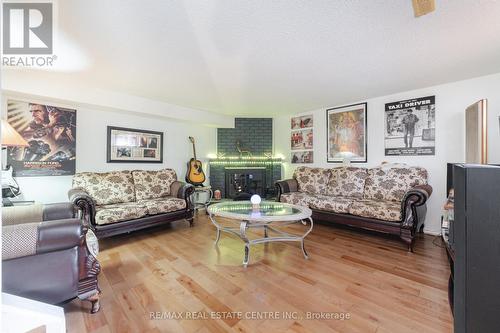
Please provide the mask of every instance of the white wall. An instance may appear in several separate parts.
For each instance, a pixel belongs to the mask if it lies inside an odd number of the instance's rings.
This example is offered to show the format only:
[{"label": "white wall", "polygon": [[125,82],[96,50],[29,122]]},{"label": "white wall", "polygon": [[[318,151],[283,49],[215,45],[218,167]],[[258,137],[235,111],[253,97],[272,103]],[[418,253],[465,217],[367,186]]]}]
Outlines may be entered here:
[{"label": "white wall", "polygon": [[57,102],[62,103],[68,101],[81,106],[93,106],[97,105],[102,109],[126,110],[132,112],[157,117],[166,117],[183,121],[190,121],[199,124],[217,127],[234,127],[234,117],[224,115],[197,109],[183,107],[160,101],[113,91],[99,89],[93,86],[89,86],[77,81],[70,75],[61,76],[56,73],[48,71],[25,71],[17,69],[2,68],[1,73],[2,88],[6,95],[28,95],[32,97],[47,98],[54,104]]},{"label": "white wall", "polygon": [[[400,162],[425,167],[429,173],[429,182],[433,186],[434,191],[428,203],[428,212],[425,224],[425,231],[434,234],[440,233],[440,218],[442,211],[442,206],[446,197],[446,162],[464,162],[465,150],[464,126],[465,108],[480,99],[488,98],[488,137],[489,163],[500,163],[500,142],[499,125],[500,105],[500,73],[493,75],[405,92],[364,100],[358,102],[368,102],[367,120],[368,124],[368,163],[355,165],[372,167],[384,161],[393,162]],[[420,156],[398,157],[384,155],[384,103],[425,96],[436,95],[436,156]],[[326,162],[326,107],[300,114],[314,114],[314,163],[308,166],[323,167],[335,167],[339,164]],[[275,118],[275,149],[277,154],[283,154],[287,160],[284,166],[284,177],[290,178],[296,165],[290,164],[290,116]]]},{"label": "white wall", "polygon": [[[69,103],[63,104],[47,100],[26,98],[21,99],[36,102],[64,107],[77,108],[76,172],[143,169],[153,170],[167,167],[175,169],[180,180],[184,179],[187,161],[192,157],[192,147],[187,136],[196,137],[197,158],[205,162],[207,154],[216,152],[216,129],[191,123],[150,116],[124,111],[114,111],[97,107],[84,107]],[[107,125],[143,129],[164,132],[164,149],[163,164],[142,164],[106,163]],[[24,195],[18,199],[31,200],[44,203],[67,201],[67,192],[71,187],[72,176],[57,176],[55,177],[18,177],[17,180]],[[5,95],[3,105],[9,96]],[[15,95],[14,99],[20,99]]]}]

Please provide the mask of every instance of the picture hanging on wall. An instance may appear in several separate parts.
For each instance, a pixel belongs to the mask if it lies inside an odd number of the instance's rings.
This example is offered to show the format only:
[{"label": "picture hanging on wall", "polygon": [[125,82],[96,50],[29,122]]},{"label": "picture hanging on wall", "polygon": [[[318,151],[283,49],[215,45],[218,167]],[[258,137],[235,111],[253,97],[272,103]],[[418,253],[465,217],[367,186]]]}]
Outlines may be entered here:
[{"label": "picture hanging on wall", "polygon": [[313,115],[307,115],[303,116],[291,117],[291,134],[290,138],[291,150],[291,163],[313,163],[313,144],[314,140],[313,119]]},{"label": "picture hanging on wall", "polygon": [[292,152],[291,163],[294,164],[305,164],[312,163],[314,162],[313,157],[313,151],[299,151],[297,152]]},{"label": "picture hanging on wall", "polygon": [[107,163],[163,163],[163,156],[162,152],[163,148],[163,132],[159,132],[144,130],[107,126]]},{"label": "picture hanging on wall", "polygon": [[303,116],[291,117],[291,129],[294,130],[302,129],[307,128],[313,128],[313,115],[307,115]]},{"label": "picture hanging on wall", "polygon": [[15,100],[7,100],[7,121],[23,138],[27,143],[28,147],[8,147],[7,154],[7,164],[13,166],[13,176],[18,177],[61,176],[75,174],[76,156],[76,110],[31,102]]},{"label": "picture hanging on wall", "polygon": [[424,97],[394,102],[385,104],[385,156],[406,156],[435,155],[435,96]]},{"label": "picture hanging on wall", "polygon": [[294,150],[309,150],[313,149],[313,129],[306,129],[308,130],[304,130],[292,131],[291,136],[291,149]]},{"label": "picture hanging on wall", "polygon": [[361,103],[359,104],[350,105],[335,108],[327,109],[327,162],[331,162],[335,163],[348,161],[355,163],[363,163],[367,162],[367,142],[366,138],[367,132],[367,103]]}]

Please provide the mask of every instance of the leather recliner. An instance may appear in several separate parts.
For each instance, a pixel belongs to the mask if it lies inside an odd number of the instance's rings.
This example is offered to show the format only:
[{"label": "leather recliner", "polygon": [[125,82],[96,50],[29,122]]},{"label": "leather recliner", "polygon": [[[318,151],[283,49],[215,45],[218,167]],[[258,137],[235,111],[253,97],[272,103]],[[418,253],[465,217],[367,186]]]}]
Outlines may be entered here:
[{"label": "leather recliner", "polygon": [[100,265],[95,257],[96,253],[93,247],[98,244],[87,244],[87,235],[88,229],[79,217],[74,205],[70,203],[60,203],[56,204],[7,207],[2,208],[2,291],[8,293],[52,304],[57,304],[77,297],[81,299],[90,301],[92,305],[91,314],[99,311],[99,290],[97,276],[100,271]]}]

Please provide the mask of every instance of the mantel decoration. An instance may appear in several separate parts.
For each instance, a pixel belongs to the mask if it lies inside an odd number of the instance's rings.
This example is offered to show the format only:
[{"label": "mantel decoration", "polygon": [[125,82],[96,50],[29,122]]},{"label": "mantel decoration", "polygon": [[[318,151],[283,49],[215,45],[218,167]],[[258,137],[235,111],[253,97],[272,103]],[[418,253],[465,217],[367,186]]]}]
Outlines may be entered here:
[{"label": "mantel decoration", "polygon": [[367,163],[367,141],[366,137],[367,129],[367,102],[357,104],[327,109],[327,162],[350,164],[349,163]]},{"label": "mantel decoration", "polygon": [[107,163],[163,163],[163,132],[150,131],[146,130],[107,126]]},{"label": "mantel decoration", "polygon": [[313,119],[313,114],[308,115],[293,117],[291,119],[291,135],[290,139],[291,147],[291,163],[298,164],[313,163],[313,143],[314,139],[313,126],[314,126]]}]

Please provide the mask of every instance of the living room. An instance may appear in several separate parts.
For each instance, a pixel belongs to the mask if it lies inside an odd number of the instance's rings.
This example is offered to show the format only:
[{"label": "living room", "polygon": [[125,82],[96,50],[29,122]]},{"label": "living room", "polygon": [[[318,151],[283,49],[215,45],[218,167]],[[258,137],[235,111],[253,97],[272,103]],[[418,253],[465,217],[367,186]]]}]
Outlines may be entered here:
[{"label": "living room", "polygon": [[398,2],[336,1],[242,2],[205,1],[54,1],[3,1],[1,91],[2,141],[2,332],[347,332],[496,332],[499,328],[500,237],[498,194],[500,186],[500,2],[492,1],[407,0]]}]

